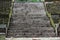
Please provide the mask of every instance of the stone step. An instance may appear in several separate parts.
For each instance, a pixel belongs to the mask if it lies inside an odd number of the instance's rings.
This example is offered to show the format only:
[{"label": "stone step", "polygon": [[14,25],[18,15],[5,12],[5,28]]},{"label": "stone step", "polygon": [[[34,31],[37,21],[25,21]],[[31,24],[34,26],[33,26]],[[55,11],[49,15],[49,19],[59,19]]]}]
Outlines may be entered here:
[{"label": "stone step", "polygon": [[45,8],[41,5],[39,4],[41,3],[37,4],[39,3],[35,4],[31,4],[27,3],[29,4],[25,3],[14,3],[13,14],[12,15],[13,21],[12,21],[8,31],[8,35],[10,36],[17,37],[42,37],[55,36],[54,29],[51,27],[49,18],[47,17],[45,11],[43,9]]}]

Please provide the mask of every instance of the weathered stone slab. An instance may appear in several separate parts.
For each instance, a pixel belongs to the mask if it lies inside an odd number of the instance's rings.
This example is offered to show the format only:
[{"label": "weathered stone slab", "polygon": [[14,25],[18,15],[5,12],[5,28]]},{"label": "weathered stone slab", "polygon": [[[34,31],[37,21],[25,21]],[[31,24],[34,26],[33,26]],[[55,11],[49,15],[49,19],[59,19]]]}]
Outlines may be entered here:
[{"label": "weathered stone slab", "polygon": [[[12,26],[8,29],[11,31],[8,31],[8,35],[10,35],[14,37],[48,37],[46,36],[50,37],[55,36],[54,29],[51,27],[50,22],[47,16],[46,17],[45,9],[43,3],[14,3],[13,14],[12,16],[13,20],[12,24],[14,24],[9,26]],[[11,35],[11,33],[12,33],[12,34]]]}]

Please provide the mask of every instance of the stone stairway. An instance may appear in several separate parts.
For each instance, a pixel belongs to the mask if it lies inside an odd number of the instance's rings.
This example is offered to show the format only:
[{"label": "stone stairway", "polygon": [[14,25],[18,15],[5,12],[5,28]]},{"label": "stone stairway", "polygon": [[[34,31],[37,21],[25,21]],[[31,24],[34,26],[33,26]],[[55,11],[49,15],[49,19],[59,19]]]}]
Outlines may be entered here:
[{"label": "stone stairway", "polygon": [[13,20],[12,20],[9,28],[7,37],[54,37],[55,35],[53,27],[50,25],[50,23],[49,19],[46,15],[44,8],[43,3],[14,3],[14,5],[12,17]]}]

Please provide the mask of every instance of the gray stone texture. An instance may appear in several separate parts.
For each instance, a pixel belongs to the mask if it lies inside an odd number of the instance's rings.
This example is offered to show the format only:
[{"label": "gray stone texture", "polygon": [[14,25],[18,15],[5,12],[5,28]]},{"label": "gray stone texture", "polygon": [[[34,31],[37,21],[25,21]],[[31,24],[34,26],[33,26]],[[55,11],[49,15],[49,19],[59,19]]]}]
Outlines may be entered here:
[{"label": "gray stone texture", "polygon": [[49,19],[46,15],[43,3],[14,3],[13,13],[12,16],[13,20],[10,25],[8,32],[8,37],[54,37],[55,35],[53,27],[51,27]]}]

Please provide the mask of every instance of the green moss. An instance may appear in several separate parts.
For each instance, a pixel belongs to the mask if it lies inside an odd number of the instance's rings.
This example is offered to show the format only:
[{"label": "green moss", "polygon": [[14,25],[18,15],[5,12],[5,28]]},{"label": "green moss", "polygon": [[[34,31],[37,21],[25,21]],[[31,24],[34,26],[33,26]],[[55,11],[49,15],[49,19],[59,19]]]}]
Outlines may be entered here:
[{"label": "green moss", "polygon": [[18,2],[41,2],[43,0],[15,0]]},{"label": "green moss", "polygon": [[0,35],[0,40],[5,40],[5,35]]}]

